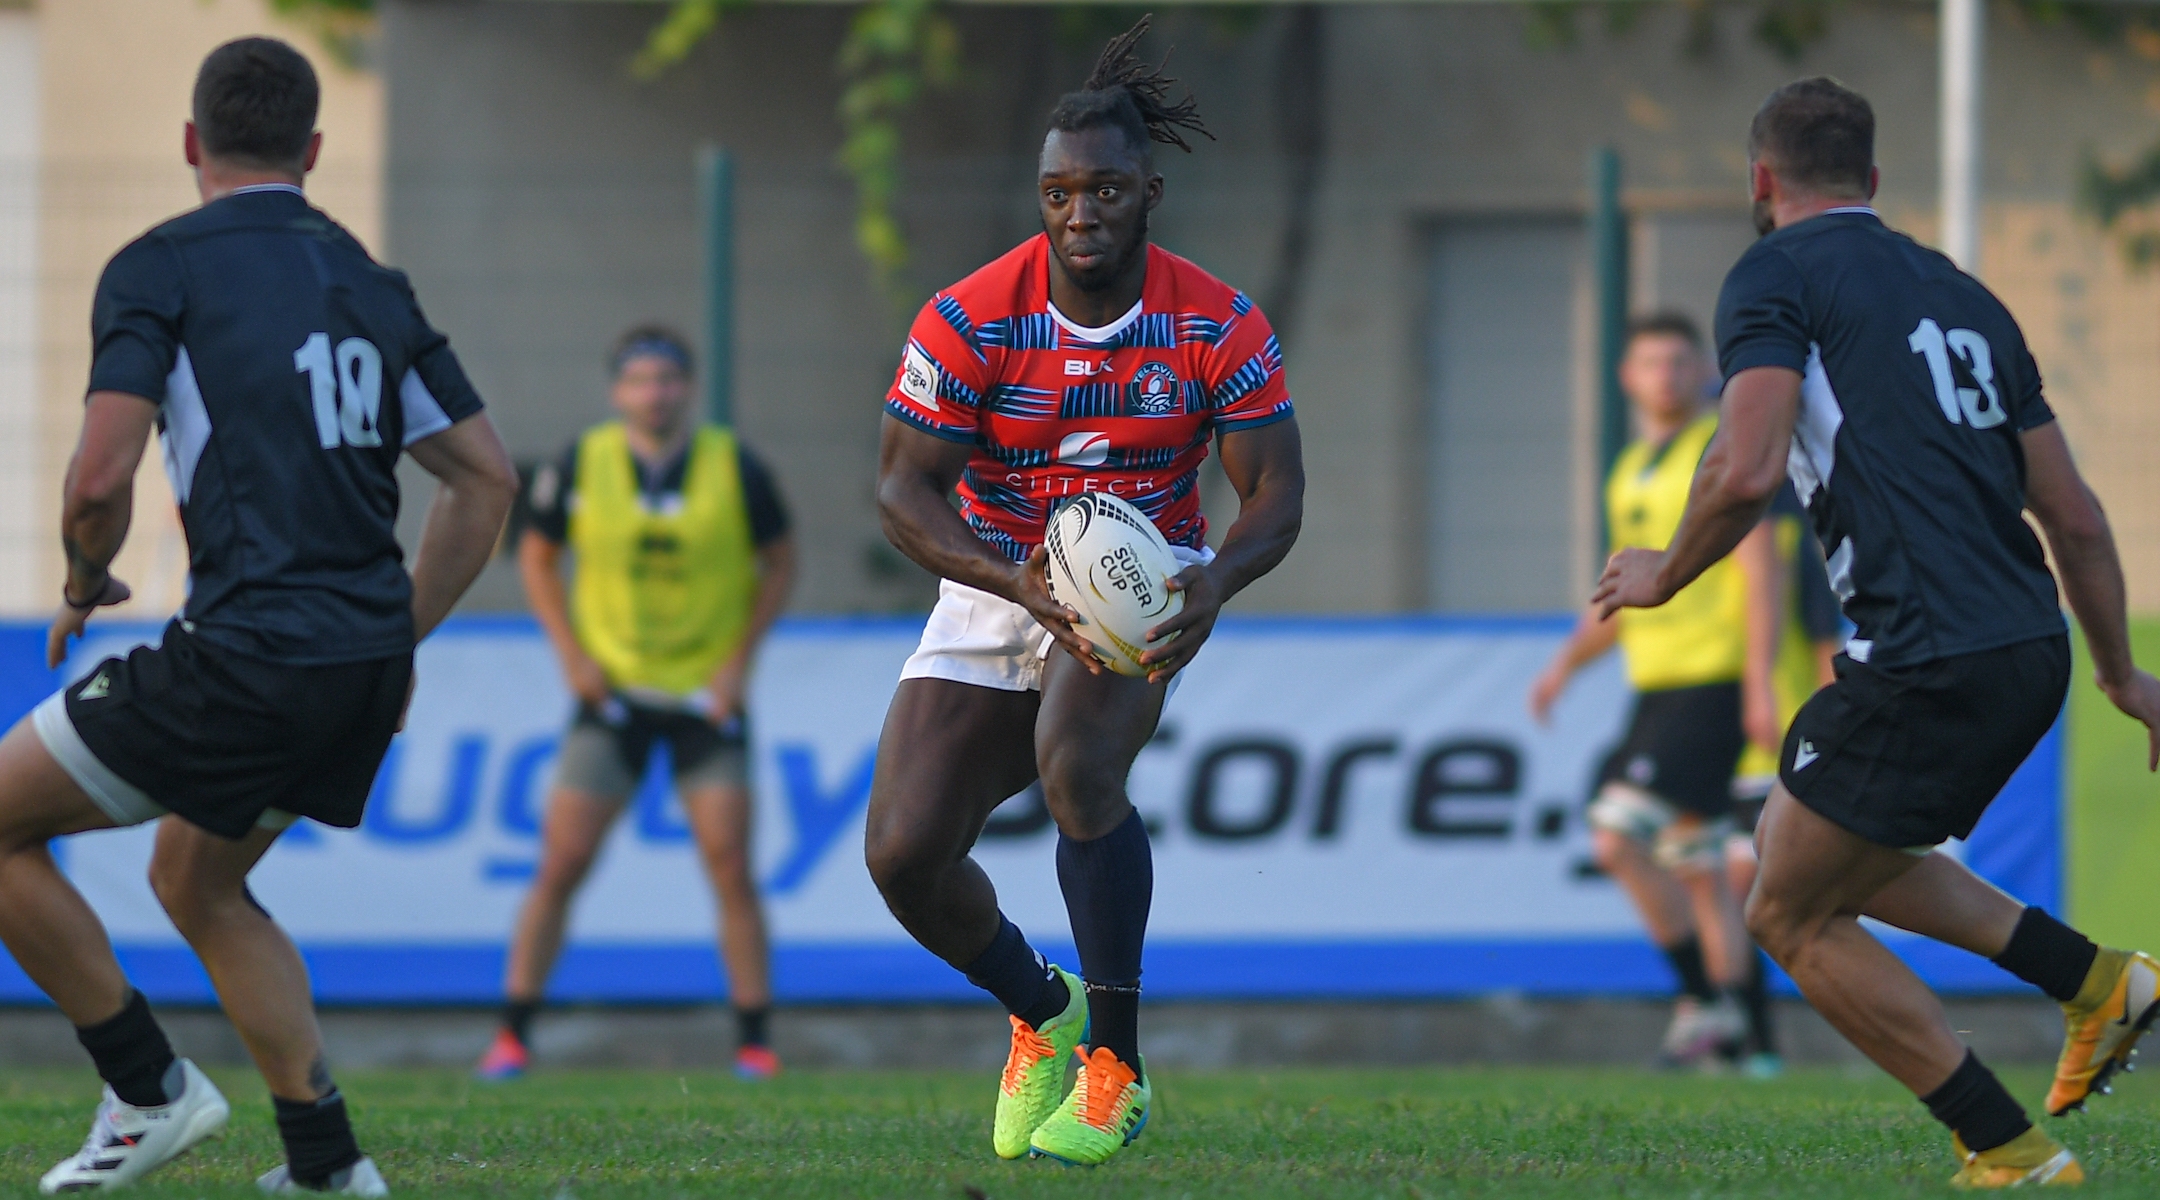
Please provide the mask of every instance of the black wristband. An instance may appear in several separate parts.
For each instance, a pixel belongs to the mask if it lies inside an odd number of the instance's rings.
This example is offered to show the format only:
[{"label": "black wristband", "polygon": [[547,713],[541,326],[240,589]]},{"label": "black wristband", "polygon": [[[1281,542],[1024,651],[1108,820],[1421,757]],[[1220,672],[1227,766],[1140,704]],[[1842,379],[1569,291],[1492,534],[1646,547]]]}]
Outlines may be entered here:
[{"label": "black wristband", "polygon": [[84,612],[94,610],[109,584],[109,574],[106,582],[101,584],[99,588],[89,601],[79,603],[68,595],[66,582],[63,582],[62,596],[64,604],[73,611]]}]

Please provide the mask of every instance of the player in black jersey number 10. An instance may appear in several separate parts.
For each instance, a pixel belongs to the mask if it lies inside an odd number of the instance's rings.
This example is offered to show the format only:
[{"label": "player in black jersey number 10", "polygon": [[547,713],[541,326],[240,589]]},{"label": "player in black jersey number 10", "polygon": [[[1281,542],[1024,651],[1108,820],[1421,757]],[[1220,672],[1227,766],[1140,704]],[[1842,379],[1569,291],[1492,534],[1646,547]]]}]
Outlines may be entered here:
[{"label": "player in black jersey number 10", "polygon": [[1962,1042],[1925,984],[1858,921],[1862,914],[1985,956],[2062,1003],[2069,1035],[2046,1106],[2056,1116],[2079,1107],[2123,1066],[2160,1009],[2160,963],[2145,954],[2099,947],[2056,919],[2001,892],[1937,847],[1965,835],[2058,716],[2069,681],[2070,648],[2053,577],[2025,513],[2044,531],[2106,696],[2150,730],[2148,766],[2160,765],[2160,682],[2131,661],[2123,579],[2108,521],[2074,465],[2018,326],[1995,296],[1941,255],[1887,229],[1872,210],[1874,114],[1864,98],[1823,77],[1777,90],[1756,114],[1749,140],[1751,187],[1762,238],[1730,271],[1716,319],[1725,387],[1721,425],[1696,475],[1681,525],[1665,551],[1625,550],[1611,560],[1594,598],[1603,611],[1662,605],[1751,530],[1789,475],[1829,553],[1830,577],[1858,631],[1836,661],[1836,680],[1803,705],[1786,736],[1779,777],[1757,827],[1761,871],[1746,908],[1749,929],[1833,1027],[1919,1097],[1952,1134],[1963,1187],[2076,1182],[2084,1175],[2073,1155],[2039,1128]]},{"label": "player in black jersey number 10", "polygon": [[[189,543],[189,601],[157,645],[99,663],[0,739],[0,941],[69,1020],[107,1085],[87,1142],[40,1181],[45,1193],[129,1184],[221,1128],[230,1108],[205,1074],[174,1054],[142,994],[131,987],[97,917],[56,866],[47,843],[62,835],[160,820],[148,874],[159,901],[205,966],[226,1012],[268,1084],[287,1158],[258,1181],[264,1190],[386,1195],[383,1177],[360,1151],[325,1059],[303,960],[245,883],[280,833],[303,816],[340,828],[357,825],[382,756],[410,698],[413,645],[444,619],[491,554],[515,491],[515,470],[442,335],[428,327],[403,276],[382,267],[301,193],[318,149],[316,77],[304,58],[284,42],[245,38],[213,50],[199,73],[184,145],[204,203],[121,249],[101,277],[93,313],[95,348],[82,431],[62,501],[67,577],[49,648],[56,667],[95,609],[127,600],[128,588],[107,571],[127,532],[135,473],[155,424]],[[409,575],[394,535],[398,460],[405,451],[440,482]]]}]

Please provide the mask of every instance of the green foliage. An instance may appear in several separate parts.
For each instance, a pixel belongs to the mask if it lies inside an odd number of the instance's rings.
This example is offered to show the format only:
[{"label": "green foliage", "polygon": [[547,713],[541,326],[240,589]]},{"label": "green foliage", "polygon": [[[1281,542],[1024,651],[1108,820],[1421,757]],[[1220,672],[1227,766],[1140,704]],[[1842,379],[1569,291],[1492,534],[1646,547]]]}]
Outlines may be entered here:
[{"label": "green foliage", "polygon": [[368,44],[376,29],[374,0],[266,0],[271,10],[281,16],[308,26],[333,60],[349,69],[364,64]]},{"label": "green foliage", "polygon": [[[2096,220],[2104,230],[2116,229],[2126,216],[2160,201],[2160,143],[2149,147],[2135,162],[2123,167],[2111,167],[2089,151],[2079,171],[2077,202],[2079,209]],[[2144,268],[2160,263],[2160,232],[2149,228],[2124,228],[2120,234],[2121,249],[2133,267]]]},{"label": "green foliage", "polygon": [[2039,24],[2064,24],[2076,29],[2094,41],[2110,45],[2119,44],[2121,38],[2135,29],[2160,30],[2160,17],[2139,5],[2108,0],[2012,0],[2012,4],[2023,16]]},{"label": "green foliage", "polygon": [[[1525,43],[1536,49],[1572,48],[1579,42],[1578,17],[1591,6],[1602,10],[1607,33],[1618,38],[1634,31],[1651,0],[1611,0],[1594,4],[1586,0],[1532,0],[1522,6],[1526,14]],[[1829,34],[1831,10],[1843,0],[1764,0],[1757,7],[1751,30],[1756,41],[1789,62],[1798,60],[1806,50]],[[1682,45],[1689,58],[1703,59],[1712,55],[1717,47],[1717,5],[1711,0],[1679,0],[1688,17]]]},{"label": "green foliage", "polygon": [[[902,175],[902,139],[898,121],[926,89],[948,87],[959,77],[960,40],[957,28],[940,10],[939,0],[873,0],[853,14],[835,64],[845,84],[837,110],[844,137],[836,160],[856,185],[856,243],[872,267],[881,288],[900,301],[900,272],[908,258],[907,242],[894,208]],[[745,6],[750,0],[675,0],[632,64],[633,74],[650,81],[679,63],[714,30],[727,12]]]},{"label": "green foliage", "polygon": [[[2128,165],[2113,167],[2088,150],[2078,172],[2076,206],[2105,230],[2116,231],[2126,260],[2136,269],[2160,265],[2160,232],[2124,220],[2160,201],[2160,143],[2155,143]],[[2112,48],[2129,45],[2148,58],[2160,54],[2160,16],[2147,7],[2082,0],[2013,0],[2019,12],[2039,24],[2061,24],[2074,28],[2096,43]]]},{"label": "green foliage", "polygon": [[1583,6],[1581,0],[1539,0],[1526,6],[1527,21],[1524,34],[1526,44],[1534,49],[1561,49],[1574,47],[1579,40],[1577,18]]},{"label": "green foliage", "polygon": [[899,300],[900,274],[908,259],[907,241],[894,209],[902,175],[902,140],[898,120],[926,89],[950,87],[959,78],[961,46],[957,27],[940,11],[938,0],[875,0],[854,14],[839,53],[838,68],[846,84],[838,108],[844,136],[837,160],[855,181],[857,197],[855,231],[858,248],[870,262],[882,289]]},{"label": "green foliage", "polygon": [[750,0],[675,0],[667,14],[648,36],[646,43],[632,60],[631,69],[634,78],[650,81],[681,61],[714,30],[724,13],[747,5]]},{"label": "green foliage", "polygon": [[1770,49],[1786,62],[1797,62],[1809,47],[1827,36],[1830,29],[1830,11],[1838,0],[1770,0],[1759,12],[1753,30],[1756,40]]}]

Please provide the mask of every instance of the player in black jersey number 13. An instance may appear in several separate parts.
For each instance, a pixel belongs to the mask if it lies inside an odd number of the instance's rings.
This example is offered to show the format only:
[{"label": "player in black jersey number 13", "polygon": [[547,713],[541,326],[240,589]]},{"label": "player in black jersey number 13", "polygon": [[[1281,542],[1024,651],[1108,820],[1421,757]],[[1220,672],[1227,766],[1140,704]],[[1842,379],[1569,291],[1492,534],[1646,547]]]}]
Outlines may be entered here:
[{"label": "player in black jersey number 13", "polygon": [[[62,501],[67,577],[49,648],[55,666],[92,611],[130,594],[108,571],[127,531],[134,476],[154,423],[189,542],[189,598],[158,644],[102,661],[0,739],[0,941],[74,1026],[107,1086],[84,1147],[43,1176],[45,1193],[129,1184],[220,1129],[230,1109],[208,1077],[173,1052],[142,994],[131,987],[96,916],[56,867],[47,843],[62,835],[160,820],[149,876],[161,904],[207,969],[225,1011],[267,1082],[288,1159],[257,1181],[266,1190],[386,1195],[383,1177],[360,1151],[324,1058],[305,967],[292,943],[251,896],[245,879],[282,831],[301,817],[353,827],[410,695],[413,644],[440,623],[491,554],[517,484],[506,453],[442,335],[428,327],[403,276],[377,265],[351,236],[306,202],[300,183],[317,155],[317,81],[305,58],[280,41],[245,38],[212,51],[199,73],[184,145],[204,203],[121,249],[101,277],[93,313],[94,353],[82,431]],[[400,455],[407,451],[440,482],[409,576],[394,536]]]},{"label": "player in black jersey number 13", "polygon": [[2131,661],[2120,564],[2105,515],[2075,468],[2017,324],[1997,299],[1943,256],[1887,229],[1872,210],[1874,115],[1864,98],[1821,77],[1777,90],[1756,114],[1749,138],[1751,189],[1763,238],[1730,271],[1718,306],[1718,342],[1726,384],[1721,425],[1697,473],[1681,525],[1665,551],[1628,550],[1613,556],[1594,598],[1603,611],[1662,605],[1752,529],[1789,473],[1829,554],[1830,577],[1858,631],[1836,662],[1836,678],[1795,716],[1757,832],[1761,871],[1747,905],[1748,928],[1834,1028],[1917,1095],[1952,1134],[1964,1187],[2078,1182],[2084,1173],[2072,1154],[2039,1129],[1959,1038],[1922,980],[1858,922],[1862,915],[1984,955],[2063,1004],[2068,1035],[2046,1110],[2061,1116],[2104,1087],[2160,1010],[2160,964],[2144,954],[2099,947],[2039,908],[2022,906],[1937,848],[1965,835],[2058,716],[2069,680],[2069,643],[2049,565],[2023,514],[2043,529],[2108,698],[2149,728],[2148,766],[2160,765],[2160,683]]}]

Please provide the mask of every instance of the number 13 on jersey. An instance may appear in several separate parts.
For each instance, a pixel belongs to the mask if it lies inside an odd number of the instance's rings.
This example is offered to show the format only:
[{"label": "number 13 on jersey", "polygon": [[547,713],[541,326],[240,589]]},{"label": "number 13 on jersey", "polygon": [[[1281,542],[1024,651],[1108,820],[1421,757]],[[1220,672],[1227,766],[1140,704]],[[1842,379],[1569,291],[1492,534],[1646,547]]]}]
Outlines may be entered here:
[{"label": "number 13 on jersey", "polygon": [[[1939,405],[1946,419],[1953,424],[1967,424],[1976,429],[1987,429],[2001,424],[2008,418],[1996,388],[1990,345],[1979,332],[1964,327],[1944,331],[1933,318],[1923,318],[1907,339],[1912,352],[1925,357]],[[1978,388],[1958,387],[1952,369],[1952,353],[1967,367]]]}]

